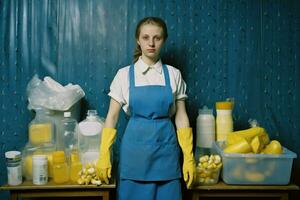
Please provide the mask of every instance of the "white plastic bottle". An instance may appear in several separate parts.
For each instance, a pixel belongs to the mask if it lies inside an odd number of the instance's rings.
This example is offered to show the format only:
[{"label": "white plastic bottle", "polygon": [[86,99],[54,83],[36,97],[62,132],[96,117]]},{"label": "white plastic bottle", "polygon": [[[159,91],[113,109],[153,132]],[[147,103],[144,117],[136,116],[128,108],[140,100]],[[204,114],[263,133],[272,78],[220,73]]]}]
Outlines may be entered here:
[{"label": "white plastic bottle", "polygon": [[21,164],[22,160],[21,152],[17,151],[7,151],[9,152],[5,152],[6,161],[7,165],[7,172],[8,180],[8,184],[14,186],[18,185],[22,183],[22,168]]},{"label": "white plastic bottle", "polygon": [[97,110],[88,110],[88,111],[86,119],[79,123],[79,149],[81,161],[83,165],[87,164],[88,163],[94,162],[98,159],[99,155],[100,143],[102,129],[104,124],[104,120],[101,120],[97,114]]},{"label": "white plastic bottle", "polygon": [[200,108],[198,118],[197,116],[196,131],[197,135],[196,136],[196,147],[197,145],[196,152],[196,157],[206,154],[210,154],[213,142],[215,141],[215,120],[212,109],[208,109],[205,105],[202,110]]},{"label": "white plastic bottle", "polygon": [[32,160],[32,168],[33,180],[33,184],[38,185],[43,185],[47,184],[48,180],[48,160],[47,155],[33,155]]},{"label": "white plastic bottle", "polygon": [[232,114],[233,102],[227,101],[223,102],[216,102],[216,110],[217,114],[216,121],[216,140],[219,141],[224,141],[227,139],[227,135],[232,132],[233,132],[233,121]]},{"label": "white plastic bottle", "polygon": [[77,128],[78,124],[76,120],[75,119],[71,117],[71,113],[69,112],[64,112],[64,118],[62,121],[63,127],[62,125],[63,137],[64,151],[65,151],[68,162],[70,159],[70,155],[72,151],[77,150],[78,150],[78,139]]}]

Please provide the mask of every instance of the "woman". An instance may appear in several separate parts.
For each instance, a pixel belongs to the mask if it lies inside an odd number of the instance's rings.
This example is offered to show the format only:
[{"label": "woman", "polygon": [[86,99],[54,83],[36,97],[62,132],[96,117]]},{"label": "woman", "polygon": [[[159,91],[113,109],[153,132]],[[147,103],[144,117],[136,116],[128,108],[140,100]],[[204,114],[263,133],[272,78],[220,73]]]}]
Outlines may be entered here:
[{"label": "woman", "polygon": [[[111,98],[109,109],[102,133],[101,146],[99,159],[97,163],[98,172],[101,180],[107,183],[111,175],[110,149],[116,136],[116,125],[121,107],[130,117],[126,130],[123,136],[120,148],[120,180],[118,184],[118,198],[131,200],[136,199],[181,199],[181,189],[180,182],[181,174],[179,158],[179,152],[178,142],[182,150],[184,158],[183,167],[183,175],[188,187],[191,187],[195,172],[195,164],[192,151],[192,130],[190,127],[185,107],[186,87],[179,70],[171,66],[162,64],[160,57],[160,51],[168,37],[166,25],[162,19],[155,17],[148,17],[143,19],[138,23],[135,34],[136,42],[135,59],[133,64],[119,70],[111,85],[109,95]],[[176,132],[170,118],[173,114],[175,114]]]}]

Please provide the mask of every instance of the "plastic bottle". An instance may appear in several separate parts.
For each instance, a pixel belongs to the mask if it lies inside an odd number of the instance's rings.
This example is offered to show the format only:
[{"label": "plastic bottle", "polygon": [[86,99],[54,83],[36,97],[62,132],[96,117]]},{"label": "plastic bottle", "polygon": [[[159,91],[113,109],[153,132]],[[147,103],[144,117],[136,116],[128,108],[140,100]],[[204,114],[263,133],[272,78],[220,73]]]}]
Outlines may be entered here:
[{"label": "plastic bottle", "polygon": [[88,110],[87,116],[85,120],[81,121],[79,124],[79,148],[81,160],[82,164],[87,165],[85,164],[93,162],[98,159],[99,155],[100,144],[102,128],[103,128],[104,121],[100,119],[98,115],[96,110]]},{"label": "plastic bottle", "polygon": [[200,108],[199,113],[197,118],[196,129],[197,136],[196,138],[196,142],[197,146],[196,151],[196,157],[200,156],[201,155],[209,154],[211,153],[210,149],[212,148],[212,145],[215,140],[215,120],[212,109],[208,109],[205,105],[202,110]]},{"label": "plastic bottle", "polygon": [[52,121],[49,116],[53,113],[49,110],[42,108],[36,108],[35,110],[36,114],[34,119],[30,122],[29,127],[29,143],[33,145],[40,145],[44,143],[53,143],[54,139],[54,126]]},{"label": "plastic bottle", "polygon": [[78,180],[80,176],[79,175],[80,170],[81,172],[82,167],[82,163],[80,162],[79,153],[76,151],[75,151],[71,153],[71,157],[70,174],[70,178],[73,183],[77,183],[77,179]]},{"label": "plastic bottle", "polygon": [[65,155],[64,151],[57,151],[52,154],[53,163],[53,179],[54,183],[61,184],[69,181],[69,167],[66,161]]},{"label": "plastic bottle", "polygon": [[78,144],[77,125],[77,121],[71,117],[71,113],[69,112],[64,112],[64,119],[62,120],[63,126],[63,137],[64,149],[66,153],[67,160],[70,161],[70,155],[72,151],[77,150],[78,150]]},{"label": "plastic bottle", "polygon": [[21,163],[22,159],[21,152],[17,151],[7,151],[9,152],[5,152],[5,153],[7,168],[8,184],[14,186],[18,185],[22,183],[22,168]]},{"label": "plastic bottle", "polygon": [[33,184],[38,185],[42,185],[47,184],[48,180],[48,162],[47,155],[34,155],[32,158],[32,168],[33,180]]},{"label": "plastic bottle", "polygon": [[216,110],[217,114],[216,121],[216,140],[219,141],[225,141],[227,137],[228,133],[233,132],[233,121],[232,114],[233,102],[227,101],[223,101],[225,102],[216,102]]}]

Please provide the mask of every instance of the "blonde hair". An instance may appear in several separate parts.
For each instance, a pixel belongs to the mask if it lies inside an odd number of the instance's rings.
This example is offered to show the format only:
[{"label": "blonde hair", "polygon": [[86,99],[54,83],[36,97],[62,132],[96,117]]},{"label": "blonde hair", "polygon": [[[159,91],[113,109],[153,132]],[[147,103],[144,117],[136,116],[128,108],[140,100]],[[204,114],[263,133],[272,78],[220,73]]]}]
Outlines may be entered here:
[{"label": "blonde hair", "polygon": [[158,26],[162,28],[163,32],[163,39],[165,42],[168,36],[167,28],[166,24],[161,18],[157,17],[146,17],[139,21],[139,23],[137,25],[135,33],[136,44],[134,52],[134,64],[142,54],[141,48],[140,47],[137,42],[138,39],[140,34],[141,28],[144,25],[149,24],[153,24]]}]

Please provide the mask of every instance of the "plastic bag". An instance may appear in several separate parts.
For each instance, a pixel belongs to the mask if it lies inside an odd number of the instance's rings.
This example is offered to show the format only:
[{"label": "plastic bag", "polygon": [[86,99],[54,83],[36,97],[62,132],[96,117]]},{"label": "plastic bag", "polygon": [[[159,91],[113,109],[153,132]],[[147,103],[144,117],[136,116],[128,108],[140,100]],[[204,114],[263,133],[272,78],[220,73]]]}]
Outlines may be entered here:
[{"label": "plastic bag", "polygon": [[43,107],[52,110],[64,111],[69,109],[73,105],[83,97],[85,96],[85,94],[81,87],[78,85],[69,84],[65,86],[63,86],[51,78],[46,76],[43,81],[39,79],[37,75],[34,76],[29,82],[27,86],[27,94],[29,103],[27,108],[30,110],[34,110],[37,108]]}]

